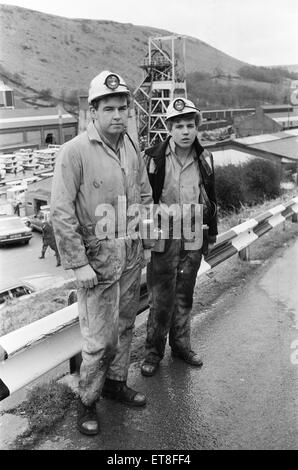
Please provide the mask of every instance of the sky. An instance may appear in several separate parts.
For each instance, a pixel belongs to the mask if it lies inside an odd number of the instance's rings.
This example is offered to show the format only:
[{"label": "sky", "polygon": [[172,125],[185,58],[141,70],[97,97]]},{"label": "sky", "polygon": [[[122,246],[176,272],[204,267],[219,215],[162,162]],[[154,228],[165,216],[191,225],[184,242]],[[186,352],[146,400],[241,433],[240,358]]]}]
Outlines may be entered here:
[{"label": "sky", "polygon": [[71,0],[7,0],[0,3],[20,6],[34,10],[70,18],[83,18],[113,21],[153,27],[165,29],[174,33],[195,37],[240,60],[256,65],[283,65],[298,64],[298,0],[85,0],[81,1]]}]

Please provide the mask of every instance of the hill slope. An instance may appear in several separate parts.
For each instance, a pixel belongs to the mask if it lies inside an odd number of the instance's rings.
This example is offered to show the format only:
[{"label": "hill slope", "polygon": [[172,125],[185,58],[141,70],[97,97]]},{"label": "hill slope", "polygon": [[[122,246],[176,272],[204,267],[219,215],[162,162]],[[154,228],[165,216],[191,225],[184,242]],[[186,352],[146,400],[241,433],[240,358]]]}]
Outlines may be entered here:
[{"label": "hill slope", "polygon": [[[140,67],[148,51],[148,36],[162,36],[172,34],[171,32],[148,27],[120,23],[109,21],[70,19],[46,14],[14,6],[0,5],[0,41],[1,47],[0,70],[0,76],[4,80],[12,79],[12,84],[22,92],[50,89],[55,97],[68,94],[75,90],[86,91],[90,80],[100,71],[106,69],[117,71],[134,89],[142,81],[143,73]],[[222,52],[195,38],[188,37],[186,41],[186,67],[187,73],[201,71],[213,73],[216,68],[227,74],[234,74],[244,63]]]},{"label": "hill slope", "polygon": [[275,67],[283,68],[289,71],[290,72],[298,73],[298,64],[294,64],[290,65],[286,65],[276,66],[272,66],[272,68],[277,68]]}]

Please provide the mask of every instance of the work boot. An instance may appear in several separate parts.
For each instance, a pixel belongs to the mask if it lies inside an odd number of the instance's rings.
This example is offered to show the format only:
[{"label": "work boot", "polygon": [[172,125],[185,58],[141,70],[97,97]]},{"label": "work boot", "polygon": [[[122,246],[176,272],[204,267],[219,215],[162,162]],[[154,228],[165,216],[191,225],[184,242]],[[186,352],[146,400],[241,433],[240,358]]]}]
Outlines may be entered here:
[{"label": "work boot", "polygon": [[146,397],[142,394],[128,387],[124,381],[118,381],[106,378],[102,391],[102,396],[108,398],[116,400],[129,406],[140,407],[146,405]]},{"label": "work boot", "polygon": [[95,435],[99,433],[99,421],[96,409],[96,402],[89,406],[84,405],[84,404],[79,397],[77,408],[77,422],[79,431],[83,434],[88,435]]},{"label": "work boot", "polygon": [[172,354],[174,358],[175,357],[179,358],[183,360],[187,363],[194,366],[199,367],[203,366],[203,362],[199,355],[192,351],[193,350],[185,351],[172,350]]},{"label": "work boot", "polygon": [[156,372],[159,366],[159,363],[153,363],[147,362],[146,360],[142,363],[141,368],[141,372],[143,376],[147,376],[148,377],[153,376]]},{"label": "work boot", "polygon": [[45,257],[46,256],[42,255],[38,258],[40,259],[44,259]]}]

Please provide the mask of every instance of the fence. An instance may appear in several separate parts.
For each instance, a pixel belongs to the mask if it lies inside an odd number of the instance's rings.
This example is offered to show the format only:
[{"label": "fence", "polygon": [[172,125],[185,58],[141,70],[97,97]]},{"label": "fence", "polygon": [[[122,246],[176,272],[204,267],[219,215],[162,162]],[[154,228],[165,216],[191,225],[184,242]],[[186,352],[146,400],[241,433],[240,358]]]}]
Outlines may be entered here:
[{"label": "fence", "polygon": [[[0,337],[0,400],[2,400],[47,372],[79,354],[81,350],[81,338],[78,320],[77,302],[19,329]],[[284,222],[291,217],[293,222],[297,222],[298,206],[298,198],[297,196],[284,205],[281,204],[218,235],[216,243],[206,258],[202,260],[198,276],[210,270],[223,261],[238,253],[243,259],[247,259],[249,246],[260,237],[276,226]],[[145,282],[145,270],[142,274],[143,298],[143,304],[140,311],[144,310]]]}]

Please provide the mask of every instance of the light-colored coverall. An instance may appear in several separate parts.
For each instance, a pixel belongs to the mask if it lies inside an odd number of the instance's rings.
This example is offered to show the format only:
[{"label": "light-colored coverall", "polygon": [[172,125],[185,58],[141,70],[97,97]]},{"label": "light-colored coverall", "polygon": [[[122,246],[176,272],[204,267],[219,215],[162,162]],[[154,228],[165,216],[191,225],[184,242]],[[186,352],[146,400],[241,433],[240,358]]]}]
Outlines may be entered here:
[{"label": "light-colored coverall", "polygon": [[99,204],[109,204],[114,207],[117,216],[118,196],[126,196],[127,206],[136,203],[147,205],[152,203],[151,189],[144,162],[127,135],[121,136],[117,154],[101,139],[92,121],[86,131],[62,146],[56,161],[52,190],[51,207],[51,217],[62,264],[65,269],[73,269],[90,264],[96,273],[99,283],[94,288],[78,288],[78,304],[80,325],[83,340],[79,390],[82,402],[88,406],[99,398],[106,376],[113,380],[126,381],[128,372],[130,348],[139,299],[140,278],[143,259],[143,250],[141,238],[134,239],[128,235],[122,238],[114,237],[108,238],[104,235],[100,238],[95,230],[97,219],[95,213]]}]

